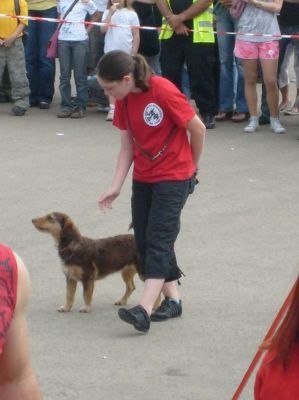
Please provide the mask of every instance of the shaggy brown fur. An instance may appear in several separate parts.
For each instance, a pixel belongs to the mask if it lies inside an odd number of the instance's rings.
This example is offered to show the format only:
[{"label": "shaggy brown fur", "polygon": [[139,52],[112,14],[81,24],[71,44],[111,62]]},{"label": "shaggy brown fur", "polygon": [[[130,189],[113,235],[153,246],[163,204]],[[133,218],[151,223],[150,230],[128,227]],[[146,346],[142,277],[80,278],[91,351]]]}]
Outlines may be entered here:
[{"label": "shaggy brown fur", "polygon": [[94,240],[86,237],[81,236],[80,232],[70,218],[65,214],[58,212],[54,212],[42,217],[31,220],[34,225],[39,231],[49,233],[53,236],[58,248],[58,253],[61,259],[63,266],[63,271],[66,277],[67,288],[65,304],[57,310],[61,312],[69,312],[73,304],[78,280],[82,282],[83,288],[84,305],[80,309],[81,312],[90,312],[95,280],[102,279],[108,275],[115,272],[120,271],[126,286],[125,292],[121,299],[115,302],[116,305],[125,305],[135,288],[134,277],[137,271],[141,271],[136,248],[134,236],[129,234]]}]

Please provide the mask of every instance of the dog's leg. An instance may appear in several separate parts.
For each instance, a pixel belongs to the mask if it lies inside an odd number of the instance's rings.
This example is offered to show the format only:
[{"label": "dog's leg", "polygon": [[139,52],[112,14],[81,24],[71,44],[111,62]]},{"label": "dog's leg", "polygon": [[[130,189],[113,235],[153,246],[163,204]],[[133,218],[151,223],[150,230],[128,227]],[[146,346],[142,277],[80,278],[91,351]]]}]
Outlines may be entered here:
[{"label": "dog's leg", "polygon": [[122,298],[114,303],[116,305],[126,305],[128,299],[132,293],[135,289],[134,278],[136,271],[135,265],[129,265],[122,270],[121,274],[126,286],[126,289],[124,294]]},{"label": "dog's leg", "polygon": [[58,311],[61,312],[68,312],[71,310],[74,300],[77,285],[77,281],[73,280],[69,278],[66,278],[66,287],[67,285],[66,294],[66,304],[58,308]]},{"label": "dog's leg", "polygon": [[80,308],[80,312],[87,313],[88,313],[91,311],[91,307],[92,299],[94,288],[94,280],[87,280],[82,282],[83,286],[83,291],[84,305]]}]

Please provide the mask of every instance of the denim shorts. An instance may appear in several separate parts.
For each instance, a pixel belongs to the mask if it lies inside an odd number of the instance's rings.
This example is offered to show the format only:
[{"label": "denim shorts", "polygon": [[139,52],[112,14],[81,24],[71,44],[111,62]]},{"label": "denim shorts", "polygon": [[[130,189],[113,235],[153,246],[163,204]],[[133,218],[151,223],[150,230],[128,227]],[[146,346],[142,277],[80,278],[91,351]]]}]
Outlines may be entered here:
[{"label": "denim shorts", "polygon": [[193,178],[181,181],[165,181],[153,183],[145,183],[134,180],[132,187],[132,219],[137,247],[141,260],[143,276],[147,279],[163,279],[167,282],[179,279],[181,275],[180,269],[178,267],[174,249],[174,245],[180,229],[180,216],[189,194],[193,192],[194,188],[194,181]]}]

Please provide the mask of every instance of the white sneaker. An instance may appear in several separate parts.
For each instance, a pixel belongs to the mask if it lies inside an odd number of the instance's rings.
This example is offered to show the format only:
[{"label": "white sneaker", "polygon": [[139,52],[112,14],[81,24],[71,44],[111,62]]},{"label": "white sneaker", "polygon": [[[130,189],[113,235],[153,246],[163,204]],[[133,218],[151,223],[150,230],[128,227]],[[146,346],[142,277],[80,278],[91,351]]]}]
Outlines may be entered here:
[{"label": "white sneaker", "polygon": [[249,124],[244,128],[244,132],[249,133],[253,133],[257,131],[259,127],[258,118],[257,116],[254,116],[249,118]]},{"label": "white sneaker", "polygon": [[106,117],[106,121],[113,121],[114,113],[114,109],[111,108],[110,107]]},{"label": "white sneaker", "polygon": [[282,134],[286,132],[285,128],[281,125],[279,118],[280,117],[270,117],[270,125],[273,132],[278,134]]}]

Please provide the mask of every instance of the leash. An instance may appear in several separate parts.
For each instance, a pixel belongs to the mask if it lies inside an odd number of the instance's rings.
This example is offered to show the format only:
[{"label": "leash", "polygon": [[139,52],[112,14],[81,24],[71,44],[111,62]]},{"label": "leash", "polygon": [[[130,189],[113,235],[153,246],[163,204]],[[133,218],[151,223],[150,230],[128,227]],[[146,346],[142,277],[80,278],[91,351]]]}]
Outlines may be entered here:
[{"label": "leash", "polygon": [[[281,321],[286,312],[290,305],[294,293],[296,282],[292,288],[284,302],[272,324],[265,337],[263,342],[269,340],[273,336]],[[259,349],[256,353],[244,376],[235,393],[232,398],[232,400],[237,400],[241,394],[247,383],[256,366],[260,359],[264,351],[264,350]]]}]

